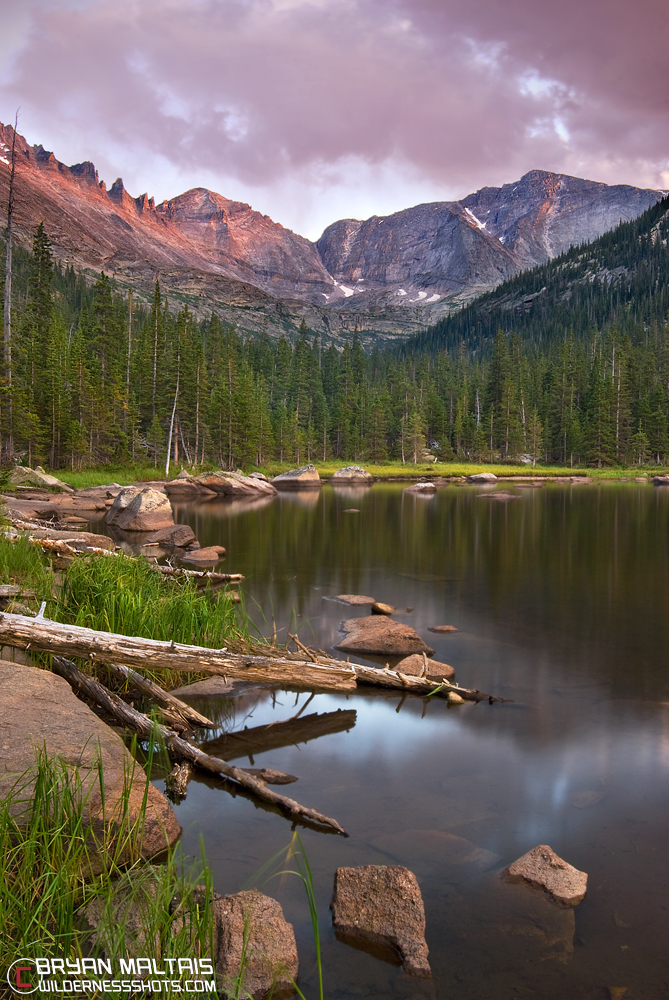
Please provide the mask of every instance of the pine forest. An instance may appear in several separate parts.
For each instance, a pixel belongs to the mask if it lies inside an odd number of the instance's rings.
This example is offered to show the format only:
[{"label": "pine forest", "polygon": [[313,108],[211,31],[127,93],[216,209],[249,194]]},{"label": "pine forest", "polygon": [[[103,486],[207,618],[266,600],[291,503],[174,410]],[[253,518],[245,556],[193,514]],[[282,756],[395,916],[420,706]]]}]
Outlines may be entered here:
[{"label": "pine forest", "polygon": [[187,308],[169,309],[157,281],[151,305],[103,274],[94,280],[54,263],[48,235],[40,225],[31,252],[14,251],[10,359],[5,345],[5,368],[0,397],[3,454],[24,455],[26,464],[75,469],[107,463],[141,462],[163,467],[167,452],[176,464],[248,469],[272,462],[295,465],[324,460],[418,463],[429,457],[444,461],[519,461],[592,466],[662,464],[669,459],[668,203],[666,199],[634,221],[535,270],[522,274],[403,345],[373,349],[367,356],[356,333],[341,351],[303,326],[294,340],[244,336],[214,315],[199,321]]}]

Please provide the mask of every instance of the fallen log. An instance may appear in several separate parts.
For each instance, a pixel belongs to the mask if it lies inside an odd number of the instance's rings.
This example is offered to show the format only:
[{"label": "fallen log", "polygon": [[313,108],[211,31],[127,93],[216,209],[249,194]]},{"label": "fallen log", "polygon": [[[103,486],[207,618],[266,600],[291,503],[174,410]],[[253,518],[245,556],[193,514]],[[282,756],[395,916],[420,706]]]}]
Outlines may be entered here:
[{"label": "fallen log", "polygon": [[154,682],[126,666],[110,663],[105,665],[106,669],[119,679],[125,681],[158,704],[173,711],[186,722],[199,727],[214,729],[221,728],[213,722],[173,695],[167,692]]},{"label": "fallen log", "polygon": [[436,680],[407,675],[387,668],[381,669],[368,667],[355,664],[353,667],[358,683],[401,690],[406,693],[428,696],[433,695],[446,697],[452,692],[467,700],[476,702],[487,701],[491,704],[498,703],[511,702],[511,699],[485,694],[475,689],[467,689],[446,680]]},{"label": "fallen log", "polygon": [[17,585],[9,584],[0,585],[0,599],[20,598],[27,599],[34,599],[36,595],[34,589],[26,589]]},{"label": "fallen log", "polygon": [[242,768],[244,772],[252,775],[262,781],[269,784],[280,784],[278,785],[293,783],[300,779],[296,776],[270,768]]},{"label": "fallen log", "polygon": [[189,577],[195,580],[210,580],[214,582],[221,583],[227,582],[232,583],[237,583],[242,582],[245,578],[243,574],[239,573],[220,573],[212,571],[201,571],[184,569],[161,565],[153,565],[152,568],[162,574],[174,577]]},{"label": "fallen log", "polygon": [[296,689],[350,691],[356,688],[356,676],[350,665],[332,660],[326,664],[268,656],[228,653],[226,649],[218,650],[191,645],[127,636],[26,616],[0,613],[0,644],[67,656],[95,660],[102,663],[119,663],[145,669],[164,669],[187,672],[203,672],[260,683],[272,683]]},{"label": "fallen log", "polygon": [[339,710],[332,712],[312,715],[254,727],[231,733],[227,733],[206,741],[203,746],[207,753],[225,760],[230,760],[243,757],[250,757],[271,750],[307,742],[325,735],[337,733],[353,728],[356,723],[357,714],[355,710]]},{"label": "fallen log", "polygon": [[206,754],[180,737],[170,729],[154,722],[134,709],[94,678],[86,676],[70,661],[63,657],[53,656],[54,671],[66,679],[76,693],[90,699],[119,722],[146,740],[161,739],[170,753],[182,761],[187,761],[201,769],[232,780],[258,797],[278,807],[293,817],[303,817],[313,823],[329,827],[344,836],[349,836],[338,822],[269,789],[263,781],[245,771]]}]

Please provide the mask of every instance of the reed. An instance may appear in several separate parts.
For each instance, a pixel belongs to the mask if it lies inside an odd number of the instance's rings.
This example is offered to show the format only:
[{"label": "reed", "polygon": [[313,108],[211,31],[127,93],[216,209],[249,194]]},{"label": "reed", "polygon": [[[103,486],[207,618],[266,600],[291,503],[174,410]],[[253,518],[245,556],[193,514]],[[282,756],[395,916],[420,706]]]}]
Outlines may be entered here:
[{"label": "reed", "polygon": [[49,562],[39,547],[31,543],[24,537],[19,537],[14,541],[4,538],[0,538],[0,583],[12,583],[34,589],[38,601],[50,598],[54,583],[54,575]]},{"label": "reed", "polygon": [[76,561],[68,568],[53,614],[54,618],[63,622],[121,634],[221,648],[230,637],[245,638],[246,626],[240,619],[235,606],[223,594],[211,597],[199,591],[189,578],[174,580],[160,576],[145,561],[120,554],[115,560],[101,557]]},{"label": "reed", "polygon": [[[80,777],[60,759],[49,759],[44,751],[38,752],[34,769],[19,779],[10,794],[0,804],[0,967],[5,969],[20,956],[79,958],[104,954],[122,958],[137,953],[137,912],[141,914],[141,953],[162,962],[167,957],[212,954],[213,922],[210,905],[211,879],[206,863],[186,873],[179,850],[169,852],[166,862],[159,866],[141,866],[138,860],[128,866],[128,859],[136,855],[137,838],[144,821],[143,811],[131,822],[126,808],[120,812],[125,818],[112,833],[106,826],[96,837],[85,822],[87,800],[92,792],[84,793]],[[81,914],[89,906],[96,910],[97,928],[93,931]],[[170,905],[175,896],[183,902],[174,914]],[[134,776],[128,775],[124,795],[129,796]],[[190,920],[186,921],[179,914],[188,911]],[[196,889],[204,881],[206,892]]]}]

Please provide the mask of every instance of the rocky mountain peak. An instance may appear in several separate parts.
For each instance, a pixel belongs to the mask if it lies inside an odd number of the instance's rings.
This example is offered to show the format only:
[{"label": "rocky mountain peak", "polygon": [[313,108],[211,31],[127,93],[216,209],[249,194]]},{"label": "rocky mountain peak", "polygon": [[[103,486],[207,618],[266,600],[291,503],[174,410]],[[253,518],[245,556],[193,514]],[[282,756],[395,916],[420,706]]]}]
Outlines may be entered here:
[{"label": "rocky mountain peak", "polygon": [[[303,317],[312,328],[328,334],[371,328],[385,335],[416,331],[523,269],[550,260],[574,244],[592,240],[623,220],[634,218],[659,199],[664,192],[604,184],[543,170],[531,170],[514,183],[482,188],[459,201],[425,203],[389,215],[361,220],[346,218],[332,223],[315,244],[244,204],[198,186],[156,206],[147,193],[132,198],[118,177],[108,191],[90,160],[68,167],[40,145],[31,146],[18,134],[16,228],[28,246],[38,222],[43,221],[59,259],[94,272],[104,270],[151,287],[156,277],[197,306],[213,308],[256,329],[263,329],[269,315],[276,329],[283,329],[286,314],[296,328]],[[0,125],[0,202],[7,198],[12,127]],[[251,317],[257,307],[260,318]]]}]

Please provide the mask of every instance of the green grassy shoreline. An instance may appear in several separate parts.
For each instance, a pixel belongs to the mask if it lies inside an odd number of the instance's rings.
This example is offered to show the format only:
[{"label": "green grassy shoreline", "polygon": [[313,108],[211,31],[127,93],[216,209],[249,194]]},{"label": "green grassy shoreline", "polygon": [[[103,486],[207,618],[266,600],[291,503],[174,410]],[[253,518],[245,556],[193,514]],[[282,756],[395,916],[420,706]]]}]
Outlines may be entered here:
[{"label": "green grassy shoreline", "polygon": [[[500,477],[556,478],[588,475],[592,479],[607,481],[644,476],[650,477],[668,472],[667,467],[655,466],[612,466],[601,468],[538,465],[534,468],[528,465],[495,463],[490,464],[453,462],[408,464],[392,463],[376,465],[359,462],[377,481],[412,480],[419,478],[457,478],[483,472],[491,472]],[[152,466],[129,466],[106,465],[77,472],[65,472],[56,469],[51,472],[73,487],[78,489],[115,482],[124,486],[137,482],[160,481],[165,479],[163,471]],[[244,469],[245,474],[256,471],[271,477],[296,467],[290,463],[269,463],[263,466]],[[353,462],[330,461],[313,463],[324,480],[329,479],[336,470]],[[212,468],[186,467],[186,471],[195,475]],[[171,468],[169,478],[173,478],[182,470],[180,466]]]}]

